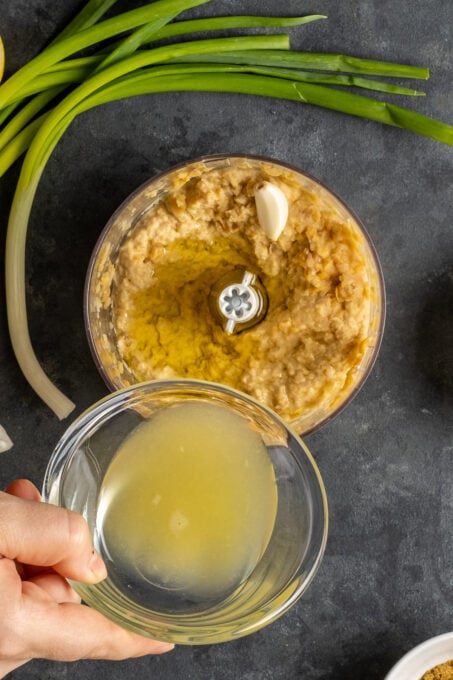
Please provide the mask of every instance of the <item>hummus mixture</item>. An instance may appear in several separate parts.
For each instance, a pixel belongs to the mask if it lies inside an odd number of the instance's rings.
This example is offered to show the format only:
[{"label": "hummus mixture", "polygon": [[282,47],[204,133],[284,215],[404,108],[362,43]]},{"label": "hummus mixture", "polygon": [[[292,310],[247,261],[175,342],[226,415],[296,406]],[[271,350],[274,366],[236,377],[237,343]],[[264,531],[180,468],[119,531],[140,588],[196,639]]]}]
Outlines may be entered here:
[{"label": "hummus mixture", "polygon": [[[370,277],[370,254],[363,236],[352,221],[308,185],[304,186],[293,172],[265,164],[260,166],[215,169],[189,177],[182,172],[177,177],[175,190],[162,202],[144,214],[123,243],[118,257],[112,289],[113,321],[120,354],[136,381],[180,377],[223,383],[248,393],[290,421],[323,406],[336,404],[361,377],[357,369],[370,343],[372,317],[376,314],[377,278]],[[257,273],[268,294],[269,304],[266,316],[258,325],[239,334],[228,335],[211,312],[208,301],[211,288],[227,273],[236,267],[244,267]],[[289,219],[277,241],[270,240],[258,222],[254,197],[255,189],[264,181],[271,181],[283,191],[289,203]]]}]

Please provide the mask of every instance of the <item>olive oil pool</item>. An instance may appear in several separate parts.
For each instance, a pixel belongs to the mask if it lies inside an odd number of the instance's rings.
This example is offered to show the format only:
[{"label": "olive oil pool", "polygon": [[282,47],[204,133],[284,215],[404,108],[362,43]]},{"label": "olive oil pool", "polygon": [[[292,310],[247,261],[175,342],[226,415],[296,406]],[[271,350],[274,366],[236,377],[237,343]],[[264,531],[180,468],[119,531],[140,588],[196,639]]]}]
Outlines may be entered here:
[{"label": "olive oil pool", "polygon": [[193,401],[163,408],[139,425],[122,443],[107,470],[100,492],[97,514],[97,524],[102,554],[113,567],[117,587],[139,601],[146,600],[146,591],[160,592],[162,596],[197,603],[221,600],[233,592],[251,573],[263,554],[272,534],[277,508],[277,489],[273,466],[261,436],[251,428],[242,416],[221,406]]}]

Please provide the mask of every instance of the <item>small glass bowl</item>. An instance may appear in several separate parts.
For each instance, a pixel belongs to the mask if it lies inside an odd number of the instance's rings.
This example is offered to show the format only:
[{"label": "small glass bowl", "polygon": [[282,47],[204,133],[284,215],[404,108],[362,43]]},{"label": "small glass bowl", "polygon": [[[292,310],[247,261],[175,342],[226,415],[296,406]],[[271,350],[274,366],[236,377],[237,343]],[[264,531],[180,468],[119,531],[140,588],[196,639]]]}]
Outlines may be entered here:
[{"label": "small glass bowl", "polygon": [[[269,159],[251,156],[219,156],[204,157],[175,167],[143,184],[125,200],[110,219],[100,236],[92,254],[87,273],[84,304],[85,325],[90,348],[98,369],[109,388],[115,390],[146,380],[174,378],[198,379],[222,383],[249,394],[277,412],[300,434],[307,434],[339,413],[352,399],[364,383],[372,368],[378,354],[383,334],[385,313],[385,294],[382,273],[375,249],[362,223],[334,193],[314,178],[287,164]],[[242,356],[237,344],[232,347],[230,355],[212,350],[212,357],[203,355],[196,365],[180,366],[180,372],[174,372],[170,358],[163,368],[143,376],[137,375],[124,358],[119,346],[118,325],[112,290],[118,291],[125,283],[117,281],[122,247],[160,205],[184,191],[191,191],[194,181],[224,170],[232,172],[246,169],[256,171],[269,180],[283,181],[291,189],[298,186],[307,196],[307,211],[312,209],[311,203],[324,212],[328,220],[342,222],[348,232],[348,239],[360,255],[361,281],[366,308],[366,326],[349,357],[334,358],[335,351],[320,345],[320,358],[314,355],[311,348],[318,343],[316,322],[310,321],[304,326],[304,307],[294,313],[294,302],[277,294],[282,314],[278,318],[271,314],[272,298],[269,307],[269,312],[262,322],[261,344],[250,343],[246,356]],[[193,331],[182,336],[176,324],[172,333],[166,332],[169,350],[178,336],[184,337],[184,348],[191,344],[206,347],[206,335],[200,340]],[[335,298],[338,291],[331,289],[326,293],[322,290],[324,275],[322,270],[313,276],[320,282],[320,290],[311,292],[305,309],[315,308],[323,296]],[[239,373],[239,382],[225,373],[225,365],[229,371],[240,355],[245,369]],[[172,271],[162,283],[159,300],[166,295],[172,300]],[[307,296],[303,280],[289,288],[292,298]],[[339,324],[344,322],[346,305],[350,304],[346,299],[337,324],[331,324],[327,332],[336,336]],[[202,365],[210,367],[220,360],[221,375],[207,375]],[[264,394],[273,390],[277,400],[286,400],[285,412]],[[146,346],[152,355],[158,352],[150,336],[137,343]],[[306,400],[306,405],[293,411],[294,394]],[[319,334],[327,337],[324,316],[320,310]],[[199,239],[199,226],[196,219],[189,238]],[[152,336],[162,338],[161,329],[152,324]],[[147,256],[138,262],[137,277],[141,275]],[[301,346],[307,346],[307,363],[300,357]],[[355,324],[355,312],[349,312],[349,324]],[[293,282],[301,267],[292,266]],[[287,314],[294,317],[288,332]],[[279,247],[266,244],[270,254]],[[291,280],[291,274],[284,269],[285,280]],[[310,246],[306,245],[306,255],[311,258]],[[340,262],[338,280],[345,264]],[[216,343],[220,337],[210,330]],[[183,353],[179,348],[176,352],[178,360]],[[283,343],[288,343],[288,349],[282,352]],[[185,304],[187,298],[181,298],[181,309]],[[335,362],[340,366],[340,373],[336,373]],[[346,354],[351,344],[344,343]],[[311,245],[314,237],[313,233],[308,237]],[[157,243],[156,251],[165,249]],[[145,311],[142,318],[154,312]],[[357,267],[358,256],[352,266]],[[316,372],[322,376],[311,378]],[[148,247],[155,248],[151,240]],[[303,232],[297,239],[305,238]]]},{"label": "small glass bowl", "polygon": [[[249,634],[272,622],[290,608],[306,590],[321,562],[327,538],[328,514],[325,489],[318,469],[306,446],[278,416],[249,397],[224,386],[196,381],[169,380],[139,384],[115,393],[93,405],[72,424],[60,440],[48,464],[43,485],[43,500],[80,513],[86,518],[92,533],[94,544],[104,558],[109,576],[98,585],[72,584],[83,600],[123,627],[150,637],[180,644],[199,644],[223,642]],[[216,601],[199,599],[195,605],[186,602],[183,591],[171,591],[150,585],[142,596],[137,597],[120,576],[129,555],[122,555],[122,566],[114,562],[104,542],[99,538],[102,533],[102,513],[100,509],[100,490],[107,471],[120,445],[137,426],[165,409],[188,402],[221,406],[240,417],[246,426],[259,435],[267,450],[275,475],[277,495],[277,508],[272,532],[267,546],[250,574],[230,592],[221,595]],[[121,511],[127,512],[127,501],[122,500]],[[134,465],[135,449],[129,464]],[[126,565],[134,570],[134,564]]]}]

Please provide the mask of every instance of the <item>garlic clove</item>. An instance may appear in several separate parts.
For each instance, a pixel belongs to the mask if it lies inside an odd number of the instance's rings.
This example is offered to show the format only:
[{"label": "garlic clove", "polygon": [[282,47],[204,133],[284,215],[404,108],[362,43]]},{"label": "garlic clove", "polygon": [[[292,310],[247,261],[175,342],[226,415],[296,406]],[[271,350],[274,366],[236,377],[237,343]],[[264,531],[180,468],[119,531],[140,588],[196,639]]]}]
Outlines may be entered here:
[{"label": "garlic clove", "polygon": [[13,444],[5,429],[0,425],[0,452],[4,452],[12,448]]},{"label": "garlic clove", "polygon": [[264,182],[258,186],[255,192],[255,202],[257,213],[259,223],[269,238],[274,241],[278,239],[284,228],[287,222],[288,216],[288,202],[284,193],[279,187],[269,182]]}]

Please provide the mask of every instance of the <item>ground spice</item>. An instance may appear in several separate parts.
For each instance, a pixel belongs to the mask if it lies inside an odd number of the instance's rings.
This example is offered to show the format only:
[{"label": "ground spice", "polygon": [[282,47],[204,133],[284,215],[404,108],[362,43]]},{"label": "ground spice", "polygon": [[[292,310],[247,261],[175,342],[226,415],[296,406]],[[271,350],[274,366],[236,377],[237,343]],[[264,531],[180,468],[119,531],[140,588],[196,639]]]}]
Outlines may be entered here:
[{"label": "ground spice", "polygon": [[429,670],[424,674],[420,680],[453,680],[453,659],[438,665]]}]

